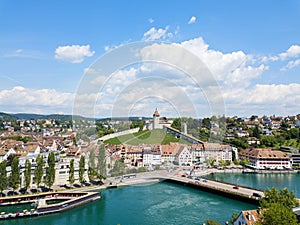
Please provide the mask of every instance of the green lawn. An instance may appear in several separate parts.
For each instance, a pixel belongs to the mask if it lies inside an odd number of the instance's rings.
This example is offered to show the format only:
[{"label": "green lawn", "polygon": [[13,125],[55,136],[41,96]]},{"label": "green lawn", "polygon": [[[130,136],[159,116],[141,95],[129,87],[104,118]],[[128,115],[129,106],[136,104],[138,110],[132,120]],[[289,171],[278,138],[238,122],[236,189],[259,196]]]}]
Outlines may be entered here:
[{"label": "green lawn", "polygon": [[168,133],[164,130],[160,129],[155,129],[157,130],[150,130],[152,131],[147,130],[139,132],[133,134],[125,135],[115,138],[110,139],[105,141],[104,143],[117,144],[122,144],[120,143],[132,145],[149,144],[168,144],[171,142],[178,142],[188,144],[192,144],[188,142],[180,139],[179,139]]}]

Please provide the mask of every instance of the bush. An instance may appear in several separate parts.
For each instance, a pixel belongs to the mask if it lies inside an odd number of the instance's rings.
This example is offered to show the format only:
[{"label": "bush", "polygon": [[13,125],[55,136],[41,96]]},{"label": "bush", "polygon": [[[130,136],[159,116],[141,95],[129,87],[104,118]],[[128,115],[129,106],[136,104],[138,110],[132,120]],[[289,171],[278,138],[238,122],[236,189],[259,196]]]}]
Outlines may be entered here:
[{"label": "bush", "polygon": [[218,221],[214,220],[206,220],[207,225],[221,225]]}]

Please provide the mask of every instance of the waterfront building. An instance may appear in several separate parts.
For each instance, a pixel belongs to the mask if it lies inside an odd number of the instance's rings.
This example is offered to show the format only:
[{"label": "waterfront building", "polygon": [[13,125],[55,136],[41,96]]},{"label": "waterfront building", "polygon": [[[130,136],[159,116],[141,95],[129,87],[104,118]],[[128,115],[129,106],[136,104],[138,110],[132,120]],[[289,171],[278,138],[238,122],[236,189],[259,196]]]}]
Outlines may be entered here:
[{"label": "waterfront building", "polygon": [[193,163],[204,163],[205,161],[205,153],[203,144],[193,144],[190,148],[192,156],[192,159]]},{"label": "waterfront building", "polygon": [[161,146],[161,159],[162,163],[174,163],[176,155],[180,146],[178,143],[169,143],[169,144]]},{"label": "waterfront building", "polygon": [[225,161],[229,160],[231,163],[232,159],[232,147],[228,145],[222,145],[218,143],[205,143],[203,144],[204,148],[204,155],[205,159],[210,159],[212,158],[216,160],[216,164],[217,163],[221,160]]},{"label": "waterfront building", "polygon": [[180,166],[191,166],[192,164],[192,155],[190,151],[188,150],[187,146],[183,145],[180,145],[178,151],[175,156],[175,164],[178,164]]},{"label": "waterfront building", "polygon": [[249,149],[243,150],[243,151],[239,153],[239,159],[245,158],[249,160],[250,162],[249,167],[251,167],[255,169],[281,169],[279,170],[286,169],[291,169],[291,162],[289,157],[287,153],[277,150],[273,150],[269,148],[251,148]]},{"label": "waterfront building", "polygon": [[161,165],[161,145],[154,145],[152,146],[144,146],[142,152],[143,150],[143,166],[148,167],[157,166]]},{"label": "waterfront building", "polygon": [[300,153],[298,152],[294,152],[296,153],[288,153],[289,156],[291,160],[292,166],[293,167],[300,167]]},{"label": "waterfront building", "polygon": [[234,222],[233,225],[255,225],[259,220],[259,213],[260,213],[259,209],[257,210],[251,210],[241,211],[241,212],[237,218]]},{"label": "waterfront building", "polygon": [[[80,157],[68,157],[64,158],[60,158],[60,160],[56,163],[55,168],[55,180],[54,185],[62,185],[69,184],[69,178],[70,162],[73,158],[74,160],[74,173],[75,183],[79,182],[79,165]],[[88,181],[88,160],[85,160],[85,171],[83,176],[84,178],[84,180]]]},{"label": "waterfront building", "polygon": [[143,164],[143,156],[142,147],[140,146],[132,146],[128,145],[126,149],[125,158],[124,162],[125,164],[128,168],[133,167],[141,167]]}]

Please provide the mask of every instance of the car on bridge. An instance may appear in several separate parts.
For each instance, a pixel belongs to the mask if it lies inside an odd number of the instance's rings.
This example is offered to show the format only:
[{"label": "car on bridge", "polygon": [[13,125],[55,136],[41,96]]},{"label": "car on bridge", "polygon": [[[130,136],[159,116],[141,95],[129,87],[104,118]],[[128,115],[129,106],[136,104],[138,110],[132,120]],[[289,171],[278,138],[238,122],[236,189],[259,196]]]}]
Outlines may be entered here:
[{"label": "car on bridge", "polygon": [[262,198],[262,195],[258,193],[254,192],[252,195],[255,197]]}]

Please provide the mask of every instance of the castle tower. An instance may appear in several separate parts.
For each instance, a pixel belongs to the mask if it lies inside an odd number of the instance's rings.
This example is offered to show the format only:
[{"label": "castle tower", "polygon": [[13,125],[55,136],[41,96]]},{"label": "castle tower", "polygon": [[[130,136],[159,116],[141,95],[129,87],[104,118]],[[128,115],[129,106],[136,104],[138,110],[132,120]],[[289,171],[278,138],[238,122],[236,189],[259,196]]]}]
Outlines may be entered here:
[{"label": "castle tower", "polygon": [[159,126],[160,114],[158,112],[157,107],[155,111],[153,114],[153,129],[158,129],[161,127]]}]

